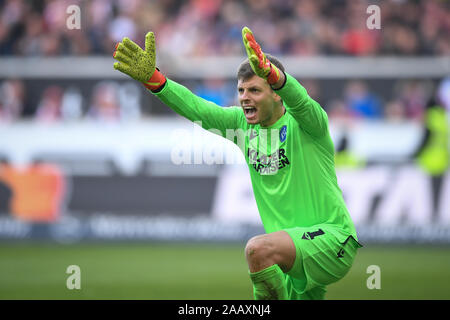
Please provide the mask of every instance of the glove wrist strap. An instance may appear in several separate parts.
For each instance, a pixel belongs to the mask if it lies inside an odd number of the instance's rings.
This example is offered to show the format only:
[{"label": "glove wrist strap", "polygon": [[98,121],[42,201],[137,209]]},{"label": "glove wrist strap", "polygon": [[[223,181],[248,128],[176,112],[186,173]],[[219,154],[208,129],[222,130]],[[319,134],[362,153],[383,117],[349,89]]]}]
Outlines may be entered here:
[{"label": "glove wrist strap", "polygon": [[142,83],[145,87],[153,92],[156,92],[163,87],[166,82],[166,77],[160,72],[158,68],[156,68],[153,74],[149,80],[145,82]]},{"label": "glove wrist strap", "polygon": [[267,82],[271,85],[272,85],[278,82],[280,78],[280,73],[278,68],[271,63],[271,68],[269,74],[267,78]]}]

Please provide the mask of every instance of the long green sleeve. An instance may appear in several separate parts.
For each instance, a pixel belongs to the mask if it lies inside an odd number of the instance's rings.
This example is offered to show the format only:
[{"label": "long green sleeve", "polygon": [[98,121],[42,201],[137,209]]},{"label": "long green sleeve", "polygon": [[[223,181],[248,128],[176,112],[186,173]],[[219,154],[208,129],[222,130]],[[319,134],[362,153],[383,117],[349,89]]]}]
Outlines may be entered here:
[{"label": "long green sleeve", "polygon": [[283,99],[283,101],[287,110],[305,131],[314,136],[319,137],[325,135],[328,131],[328,118],[326,113],[318,103],[309,96],[305,88],[294,78],[288,74],[285,73],[287,79],[285,85],[280,89],[275,92]]},{"label": "long green sleeve", "polygon": [[348,212],[340,189],[337,182],[334,164],[334,146],[329,133],[327,114],[318,103],[309,97],[304,87],[292,76],[286,73],[286,83],[282,89],[275,91],[282,99],[287,111],[278,121],[269,127],[248,124],[240,107],[223,108],[196,96],[186,88],[169,79],[162,91],[156,94],[161,100],[176,112],[192,121],[201,121],[204,129],[214,128],[220,130],[224,137],[226,129],[238,129],[248,133],[242,150],[248,166],[256,202],[266,233],[294,227],[305,227],[322,224],[330,224],[338,227],[357,238],[355,228]]},{"label": "long green sleeve", "polygon": [[226,135],[226,129],[236,129],[239,125],[239,114],[243,112],[240,107],[221,107],[216,104],[197,96],[185,87],[169,79],[168,80],[164,88],[159,92],[155,94],[158,98],[178,114],[194,122],[201,121],[203,129],[216,129],[220,131],[225,138]]}]

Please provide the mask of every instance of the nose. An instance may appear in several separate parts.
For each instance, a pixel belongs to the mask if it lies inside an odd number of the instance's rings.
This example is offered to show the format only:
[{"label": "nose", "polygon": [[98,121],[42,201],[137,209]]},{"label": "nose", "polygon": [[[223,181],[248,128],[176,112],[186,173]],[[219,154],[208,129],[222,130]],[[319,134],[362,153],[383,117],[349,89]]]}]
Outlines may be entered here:
[{"label": "nose", "polygon": [[248,100],[248,91],[244,89],[245,90],[241,91],[239,95],[240,95],[240,99],[243,100]]}]

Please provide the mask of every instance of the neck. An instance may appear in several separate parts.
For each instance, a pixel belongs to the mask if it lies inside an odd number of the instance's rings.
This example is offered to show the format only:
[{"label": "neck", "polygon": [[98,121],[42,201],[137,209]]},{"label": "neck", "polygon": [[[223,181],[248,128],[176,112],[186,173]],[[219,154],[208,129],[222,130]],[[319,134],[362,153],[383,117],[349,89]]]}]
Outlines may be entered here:
[{"label": "neck", "polygon": [[265,122],[261,122],[261,127],[268,127],[272,125],[278,121],[285,113],[285,109],[284,105],[281,105],[281,107],[275,109],[274,113],[273,113],[272,117]]}]

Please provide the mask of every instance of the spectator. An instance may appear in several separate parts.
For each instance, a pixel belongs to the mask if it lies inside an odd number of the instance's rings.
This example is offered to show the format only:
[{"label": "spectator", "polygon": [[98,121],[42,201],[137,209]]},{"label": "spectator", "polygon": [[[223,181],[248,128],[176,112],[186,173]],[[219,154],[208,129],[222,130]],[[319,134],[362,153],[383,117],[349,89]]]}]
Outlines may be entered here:
[{"label": "spectator", "polygon": [[406,112],[406,116],[410,119],[421,121],[422,119],[426,103],[429,97],[430,84],[424,82],[412,80],[407,81],[399,82],[395,90],[398,98],[404,106]]},{"label": "spectator", "polygon": [[120,119],[124,121],[136,120],[140,119],[141,115],[141,88],[134,82],[130,81],[120,85],[118,93],[120,108]]},{"label": "spectator", "polygon": [[351,122],[354,117],[345,102],[339,99],[335,99],[331,101],[330,101],[327,106],[327,113],[329,117],[330,121],[343,124]]},{"label": "spectator", "polygon": [[22,114],[24,107],[25,90],[23,82],[20,80],[15,79],[13,80],[7,80],[3,82],[0,86],[0,121],[5,122],[10,122],[19,119]]},{"label": "spectator", "polygon": [[349,22],[347,28],[342,33],[341,40],[344,53],[358,56],[365,55],[372,55],[378,50],[379,44],[379,32],[376,30],[368,30],[366,23],[367,16],[366,11],[368,4],[362,1],[349,1],[347,7],[347,19]]},{"label": "spectator", "polygon": [[101,122],[117,122],[120,118],[120,109],[118,95],[118,85],[114,82],[105,81],[100,83],[94,88],[92,100],[90,107],[87,114],[88,118]]},{"label": "spectator", "polygon": [[444,107],[450,115],[450,76],[441,81],[438,88],[437,95],[440,102]]},{"label": "spectator", "polygon": [[65,90],[62,98],[61,111],[61,116],[64,121],[75,121],[81,119],[83,110],[82,111],[83,101],[83,97],[81,93],[78,88],[74,87],[70,87]]},{"label": "spectator", "polygon": [[36,115],[36,120],[47,123],[58,122],[61,118],[61,110],[63,95],[63,90],[60,86],[55,85],[48,87],[44,90],[41,100],[38,105]]},{"label": "spectator", "polygon": [[381,118],[382,116],[382,107],[379,99],[373,94],[369,92],[366,84],[363,81],[355,80],[349,82],[345,90],[345,101],[351,113],[357,117],[362,117],[374,119]]},{"label": "spectator", "polygon": [[385,106],[385,118],[387,121],[394,122],[398,122],[402,121],[406,119],[406,112],[404,104],[401,101],[397,100],[393,100],[388,102]]}]

